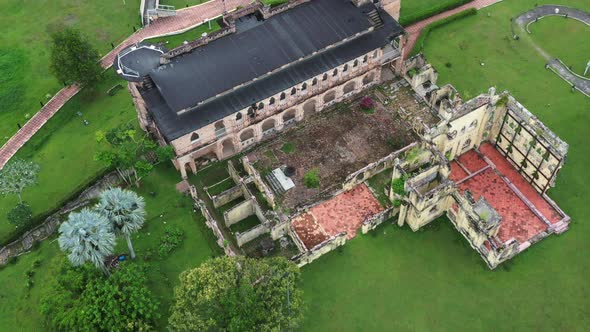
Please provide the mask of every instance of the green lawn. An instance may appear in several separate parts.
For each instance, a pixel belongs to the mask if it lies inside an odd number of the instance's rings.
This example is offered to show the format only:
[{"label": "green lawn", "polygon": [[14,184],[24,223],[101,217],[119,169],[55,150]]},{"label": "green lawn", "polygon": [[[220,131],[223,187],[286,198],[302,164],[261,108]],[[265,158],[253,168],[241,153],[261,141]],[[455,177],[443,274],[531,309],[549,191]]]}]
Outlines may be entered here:
[{"label": "green lawn", "polygon": [[[472,97],[494,85],[501,89],[508,89],[525,105],[571,146],[567,162],[550,196],[574,219],[570,230],[561,236],[552,236],[535,245],[496,271],[489,271],[481,260],[447,221],[442,220],[441,225],[414,234],[407,228],[387,225],[377,230],[377,234],[361,236],[347,243],[342,253],[334,252],[303,268],[305,297],[310,306],[303,331],[339,331],[384,330],[441,331],[480,330],[509,331],[538,330],[585,331],[590,325],[590,303],[587,277],[590,273],[590,263],[585,254],[590,238],[590,207],[587,203],[590,192],[587,166],[590,162],[590,145],[586,134],[590,118],[590,100],[578,93],[571,93],[569,85],[544,68],[544,59],[527,43],[511,40],[510,18],[534,6],[535,0],[509,0],[490,7],[479,14],[450,24],[432,32],[426,43],[425,54],[440,73],[439,83],[453,83],[463,95]],[[590,4],[584,0],[556,2],[590,10]],[[453,63],[450,69],[444,66],[447,62]]]},{"label": "green lawn", "polygon": [[101,54],[106,54],[111,48],[111,43],[118,44],[133,32],[133,26],[140,27],[139,4],[141,0],[126,0],[124,5],[122,0],[90,1],[77,1],[65,0],[43,1],[0,0],[2,11],[0,18],[0,99],[0,146],[17,130],[17,123],[23,124],[27,120],[26,115],[33,116],[40,108],[40,102],[47,102],[48,97],[56,93],[63,86],[49,73],[50,39],[49,34],[63,26],[75,26],[85,33]]},{"label": "green lawn", "polygon": [[183,44],[184,41],[192,41],[197,39],[201,37],[203,33],[210,33],[220,29],[220,26],[216,19],[215,21],[211,21],[211,29],[209,29],[209,24],[203,24],[192,29],[186,32],[181,34],[162,37],[154,38],[146,40],[146,42],[155,43],[165,43],[167,48],[170,49],[177,47]]},{"label": "green lawn", "polygon": [[402,0],[401,4],[400,23],[404,26],[412,25],[411,24],[441,12],[448,8],[456,7],[464,3],[469,2],[468,0]]},{"label": "green lawn", "polygon": [[[83,91],[73,98],[17,153],[16,157],[32,160],[40,165],[39,182],[37,186],[26,189],[22,198],[29,203],[37,216],[55,207],[77,189],[82,187],[104,169],[104,165],[94,160],[94,155],[99,148],[95,135],[97,131],[110,129],[122,123],[129,122],[136,123],[137,119],[131,97],[126,88],[126,83],[115,75],[114,71],[110,70],[104,74],[105,78],[93,93]],[[16,228],[7,222],[6,214],[17,203],[17,197],[13,195],[0,198],[0,242],[4,241]],[[109,96],[105,91],[117,84],[121,84],[125,88],[120,90],[113,96]],[[89,120],[88,127],[83,124],[83,119]],[[81,112],[83,116],[78,116],[76,112]]]},{"label": "green lawn", "polygon": [[177,10],[188,7],[198,5],[207,2],[211,0],[161,0],[160,3],[162,5],[167,5],[174,6]]},{"label": "green lawn", "polygon": [[[556,57],[563,61],[566,65],[571,66],[573,71],[582,75],[590,58],[590,27],[583,23],[573,19],[567,19],[560,17],[548,17],[530,25],[531,36],[532,40],[541,46],[543,50],[552,57]],[[590,77],[590,72],[587,76]]]},{"label": "green lawn", "polygon": [[[174,186],[178,181],[178,172],[171,166],[159,166],[144,182],[138,193],[146,199],[147,221],[140,233],[133,237],[134,246],[139,260],[149,264],[149,286],[161,303],[160,311],[162,315],[157,330],[164,330],[167,323],[168,310],[173,300],[173,288],[178,282],[179,273],[189,268],[196,267],[208,258],[219,254],[219,250],[205,225],[202,217],[193,213],[191,199],[176,192]],[[15,265],[9,265],[0,270],[0,324],[4,330],[21,331],[43,331],[42,318],[38,310],[40,298],[48,286],[50,280],[55,274],[53,267],[57,262],[56,257],[61,254],[54,238],[41,243],[40,248],[19,258]],[[184,231],[184,243],[163,261],[157,254],[158,244],[166,226],[179,227]],[[34,269],[35,273],[33,279],[35,284],[29,292],[25,286],[25,273],[36,259],[41,259],[41,266]],[[120,239],[117,248],[118,253],[128,252],[125,241]],[[151,248],[156,253],[148,260],[146,255]],[[157,196],[150,196],[153,191]]]}]

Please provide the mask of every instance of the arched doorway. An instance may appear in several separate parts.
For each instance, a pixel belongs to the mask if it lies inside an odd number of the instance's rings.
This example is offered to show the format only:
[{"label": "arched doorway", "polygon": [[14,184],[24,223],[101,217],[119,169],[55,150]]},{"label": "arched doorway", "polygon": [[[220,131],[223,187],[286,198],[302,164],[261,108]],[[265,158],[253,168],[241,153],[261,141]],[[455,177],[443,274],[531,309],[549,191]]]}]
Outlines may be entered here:
[{"label": "arched doorway", "polygon": [[268,119],[264,122],[263,123],[261,127],[263,135],[264,136],[269,135],[275,132],[275,126],[276,122],[275,119],[271,119],[273,118],[269,119]]},{"label": "arched doorway", "polygon": [[288,125],[295,122],[296,114],[295,110],[293,109],[291,109],[283,113],[283,121],[284,125]]},{"label": "arched doorway", "polygon": [[228,158],[229,157],[235,154],[236,150],[232,140],[230,139],[232,138],[229,138],[222,142],[222,159]]},{"label": "arched doorway", "polygon": [[368,73],[363,79],[363,85],[366,85],[374,81],[375,77],[375,74],[373,73]]},{"label": "arched doorway", "polygon": [[345,95],[349,93],[354,91],[356,87],[356,82],[352,81],[344,85],[343,92]]},{"label": "arched doorway", "polygon": [[316,110],[316,100],[315,99],[308,101],[303,107],[304,113],[304,117],[307,118],[315,114]]},{"label": "arched doorway", "polygon": [[336,96],[336,92],[333,90],[325,94],[323,98],[324,103],[327,104],[335,100]]}]

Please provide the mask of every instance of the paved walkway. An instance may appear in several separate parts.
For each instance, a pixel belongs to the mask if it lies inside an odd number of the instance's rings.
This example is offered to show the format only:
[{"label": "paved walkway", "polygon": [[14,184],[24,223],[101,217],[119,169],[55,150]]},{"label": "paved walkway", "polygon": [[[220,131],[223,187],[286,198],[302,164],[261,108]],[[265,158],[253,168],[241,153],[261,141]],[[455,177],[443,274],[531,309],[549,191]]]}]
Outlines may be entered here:
[{"label": "paved walkway", "polygon": [[471,2],[461,6],[436,15],[416,23],[406,28],[409,35],[408,41],[405,47],[406,52],[405,57],[407,58],[410,54],[417,40],[425,27],[434,22],[448,17],[465,10],[472,8],[480,9],[494,4],[503,0],[475,0]]},{"label": "paved walkway", "polygon": [[[122,50],[128,46],[142,41],[142,40],[183,31],[190,29],[203,23],[204,20],[221,16],[225,9],[230,10],[239,6],[244,6],[252,2],[249,0],[212,0],[212,1],[199,5],[179,10],[176,16],[162,18],[157,20],[149,26],[142,29],[131,35],[123,42],[101,59],[101,66],[106,69],[111,67],[117,54]],[[68,101],[79,92],[79,88],[74,85],[65,88],[61,90],[14,135],[4,144],[0,150],[0,170],[29,139]],[[224,9],[223,1],[226,4]]]},{"label": "paved walkway", "polygon": [[[590,27],[590,13],[564,6],[554,5],[539,6],[518,16],[515,22],[524,30],[530,34],[529,26],[534,23],[539,19],[550,16],[566,16],[584,23]],[[574,73],[564,64],[558,59],[552,57],[548,54],[539,46],[535,44],[535,47],[538,51],[548,62],[548,68],[585,95],[590,97],[590,79],[581,76]]]}]

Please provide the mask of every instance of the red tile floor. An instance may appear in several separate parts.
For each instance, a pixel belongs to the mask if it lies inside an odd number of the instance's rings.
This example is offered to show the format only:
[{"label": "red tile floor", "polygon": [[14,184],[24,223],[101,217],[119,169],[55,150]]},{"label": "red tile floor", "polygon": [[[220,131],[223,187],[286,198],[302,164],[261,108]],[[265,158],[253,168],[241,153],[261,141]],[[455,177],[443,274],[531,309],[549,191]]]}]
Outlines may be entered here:
[{"label": "red tile floor", "polygon": [[343,232],[347,232],[347,239],[349,240],[355,237],[359,228],[367,218],[385,210],[364,183],[350,190],[336,196],[331,199],[312,208],[306,213],[294,219],[292,223],[295,231],[307,248],[310,249],[331,237]]},{"label": "red tile floor", "polygon": [[[472,192],[476,200],[483,196],[503,218],[498,235],[499,239],[503,242],[515,238],[522,243],[530,239],[548,227],[504,180],[502,176],[510,180],[524,197],[547,219],[553,223],[563,219],[559,214],[518,172],[490,143],[484,143],[478,150],[491,161],[495,166],[484,171],[459,184],[459,190],[463,192],[468,189]],[[477,171],[487,167],[487,162],[476,152],[471,150],[451,163],[451,174],[450,178],[458,183]],[[471,174],[466,173],[463,168],[467,169]]]}]

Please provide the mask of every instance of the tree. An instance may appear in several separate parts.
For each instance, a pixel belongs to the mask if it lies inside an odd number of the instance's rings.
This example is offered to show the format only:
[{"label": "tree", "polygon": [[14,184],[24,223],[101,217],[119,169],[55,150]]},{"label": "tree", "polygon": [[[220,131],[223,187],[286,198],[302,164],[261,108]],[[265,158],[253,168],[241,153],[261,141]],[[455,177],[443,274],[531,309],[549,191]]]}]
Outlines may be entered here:
[{"label": "tree", "polygon": [[148,138],[146,134],[138,134],[131,123],[121,125],[106,132],[98,131],[96,135],[98,143],[105,142],[109,145],[108,149],[99,152],[95,155],[95,159],[115,168],[120,176],[127,184],[139,186],[141,179],[149,174],[155,165],[174,158],[174,149],[170,146],[159,146]]},{"label": "tree", "polygon": [[284,329],[297,329],[303,318],[303,310],[302,292],[297,286],[300,281],[300,273],[297,266],[284,258],[255,259],[241,257],[222,257],[211,260],[194,269],[183,272],[180,276],[180,285],[175,288],[175,301],[169,320],[171,331],[204,331],[208,330],[251,331],[276,331]]},{"label": "tree", "polygon": [[60,82],[72,83],[77,82],[87,86],[93,86],[99,81],[102,69],[99,63],[100,58],[98,52],[87,39],[78,30],[71,28],[66,28],[51,35],[52,42],[50,60],[50,70]]},{"label": "tree", "polygon": [[17,227],[22,227],[28,224],[32,219],[32,211],[28,204],[24,203],[19,203],[12,209],[11,209],[7,215],[9,222]]},{"label": "tree", "polygon": [[39,171],[39,166],[32,162],[21,159],[14,159],[3,167],[0,171],[0,195],[2,196],[10,194],[14,194],[18,195],[20,204],[23,204],[22,195],[22,191],[26,188],[37,184],[37,175]]},{"label": "tree", "polygon": [[105,264],[105,258],[112,254],[116,240],[109,221],[103,215],[85,208],[79,213],[73,212],[68,216],[68,220],[61,225],[59,229],[60,236],[58,240],[60,248],[64,251],[69,252],[68,258],[74,266],[80,266],[87,262],[90,262],[101,269],[107,276],[109,272]]},{"label": "tree", "polygon": [[135,254],[131,240],[131,234],[138,231],[143,226],[145,219],[145,203],[144,199],[136,194],[135,192],[118,188],[111,188],[101,193],[99,202],[96,207],[96,211],[107,218],[111,224],[113,233],[118,236],[123,236],[126,240],[130,252],[131,258],[135,259]]},{"label": "tree", "polygon": [[159,318],[158,308],[159,304],[146,285],[147,280],[145,267],[134,263],[124,262],[116,269],[110,277],[106,278],[95,270],[86,265],[75,267],[62,260],[59,273],[55,279],[49,284],[49,291],[45,293],[41,299],[41,312],[46,319],[49,326],[56,330],[67,331],[152,331],[155,320]]}]

